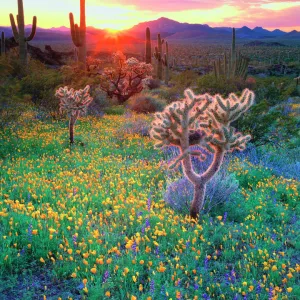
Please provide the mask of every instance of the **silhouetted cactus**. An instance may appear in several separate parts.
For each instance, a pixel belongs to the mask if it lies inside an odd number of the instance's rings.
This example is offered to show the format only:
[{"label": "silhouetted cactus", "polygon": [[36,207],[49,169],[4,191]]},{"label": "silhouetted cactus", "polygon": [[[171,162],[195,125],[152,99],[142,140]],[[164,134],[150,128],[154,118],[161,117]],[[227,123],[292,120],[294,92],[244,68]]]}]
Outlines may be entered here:
[{"label": "silhouetted cactus", "polygon": [[37,21],[37,17],[35,16],[33,17],[32,28],[30,35],[27,37],[25,37],[25,24],[24,15],[23,2],[22,0],[18,0],[18,9],[17,22],[18,28],[17,28],[13,14],[10,14],[10,20],[13,33],[15,41],[19,44],[19,55],[21,63],[26,64],[27,62],[27,42],[31,41],[34,37],[36,32]]},{"label": "silhouetted cactus", "polygon": [[165,67],[165,84],[169,85],[168,84],[170,75],[169,74],[170,66],[169,53],[168,46],[168,42],[166,42],[166,53],[164,55],[164,59],[163,57],[162,62]]},{"label": "silhouetted cactus", "polygon": [[5,45],[5,34],[2,30],[1,37],[1,44],[0,51],[0,55],[5,55],[6,50]]},{"label": "silhouetted cactus", "polygon": [[245,80],[247,76],[248,67],[250,59],[243,56],[242,56],[240,52],[238,54],[236,51],[236,41],[235,28],[233,28],[232,39],[232,43],[230,55],[228,60],[225,52],[224,57],[223,61],[222,62],[220,58],[216,61],[214,61],[214,73],[215,77],[217,80],[222,76],[223,76],[227,79],[234,78],[242,78]]},{"label": "silhouetted cactus", "polygon": [[80,65],[81,69],[86,70],[86,28],[85,7],[85,0],[80,0],[80,27],[79,25],[74,23],[74,17],[72,13],[69,13],[70,26],[71,32],[72,40],[74,44],[78,49],[78,62]]},{"label": "silhouetted cactus", "polygon": [[154,56],[157,61],[157,78],[161,80],[162,80],[163,63],[162,62],[162,46],[164,42],[163,38],[162,40],[160,34],[158,34],[158,38],[157,40],[158,46],[155,47],[155,49]]},{"label": "silhouetted cactus", "polygon": [[[234,93],[230,94],[228,98],[224,99],[219,95],[212,96],[208,94],[195,96],[189,88],[185,92],[185,99],[173,103],[166,107],[162,113],[156,113],[155,118],[152,124],[150,135],[156,142],[155,147],[160,148],[166,146],[175,146],[179,148],[180,153],[178,157],[171,163],[170,168],[175,168],[180,162],[185,175],[194,186],[194,196],[190,210],[190,214],[192,218],[196,218],[203,207],[206,188],[206,185],[210,180],[218,171],[223,161],[225,153],[235,150],[244,150],[251,137],[249,135],[244,136],[240,133],[235,132],[235,128],[231,126],[231,123],[238,119],[241,115],[249,109],[254,102],[254,93],[247,89],[243,91],[241,97],[237,97]],[[206,160],[206,156],[203,150],[212,153],[214,157],[212,162],[203,174],[197,174],[194,169],[191,158],[193,156],[202,161]],[[192,146],[198,146],[201,150],[196,149]]]},{"label": "silhouetted cactus", "polygon": [[145,55],[145,61],[147,64],[151,64],[152,53],[151,52],[151,35],[150,30],[147,26],[146,31],[146,38]]},{"label": "silhouetted cactus", "polygon": [[73,144],[74,142],[74,126],[79,116],[86,114],[88,107],[93,100],[89,93],[90,86],[88,84],[84,89],[76,90],[76,91],[72,88],[69,90],[67,86],[63,88],[60,88],[56,91],[55,96],[60,99],[60,113],[64,112],[64,111],[68,113],[69,119],[69,129],[70,143]]}]

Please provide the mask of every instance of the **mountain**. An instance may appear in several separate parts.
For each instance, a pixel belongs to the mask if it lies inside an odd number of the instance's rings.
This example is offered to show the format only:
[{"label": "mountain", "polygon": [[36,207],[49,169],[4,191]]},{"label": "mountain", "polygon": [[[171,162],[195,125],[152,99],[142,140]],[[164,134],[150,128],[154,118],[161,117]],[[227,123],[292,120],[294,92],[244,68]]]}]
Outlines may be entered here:
[{"label": "mountain", "polygon": [[300,32],[295,30],[294,30],[290,32],[285,34],[285,35],[282,36],[282,38],[286,38],[290,39],[295,38],[300,38]]},{"label": "mountain", "polygon": [[244,46],[250,46],[248,47],[259,46],[276,47],[285,47],[287,46],[283,44],[278,42],[265,42],[257,40],[253,41],[252,41],[248,43],[244,44]]},{"label": "mountain", "polygon": [[[127,30],[120,31],[113,35],[108,30],[95,28],[91,26],[87,26],[87,39],[88,43],[105,43],[114,44],[116,43],[123,44],[144,43],[146,27],[149,27],[151,31],[151,37],[153,40],[157,39],[157,34],[160,33],[162,38],[167,38],[173,40],[188,40],[205,39],[226,40],[230,40],[232,35],[232,27],[217,27],[213,28],[206,24],[196,24],[182,23],[163,17],[156,20],[149,21],[140,23]],[[278,29],[271,31],[258,26],[252,29],[246,26],[240,28],[236,28],[236,35],[238,39],[246,39],[255,40],[275,38],[288,39],[300,39],[300,32],[295,30],[287,33]],[[36,32],[35,41],[62,41],[71,42],[70,29],[64,26],[47,29],[38,27]],[[4,27],[3,25],[0,30],[5,32],[6,37],[12,36],[12,31],[10,26]],[[29,34],[32,26],[30,25],[26,25],[26,34]]]}]

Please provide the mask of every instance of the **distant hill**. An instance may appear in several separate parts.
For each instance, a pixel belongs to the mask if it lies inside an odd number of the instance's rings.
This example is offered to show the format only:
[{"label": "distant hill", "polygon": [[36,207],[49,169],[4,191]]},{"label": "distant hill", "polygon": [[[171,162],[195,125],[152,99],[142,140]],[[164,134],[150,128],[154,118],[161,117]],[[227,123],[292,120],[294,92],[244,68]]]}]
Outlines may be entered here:
[{"label": "distant hill", "polygon": [[256,40],[245,44],[243,45],[245,46],[259,46],[276,47],[285,47],[287,46],[283,44],[278,42],[265,42]]},{"label": "distant hill", "polygon": [[[151,31],[151,37],[153,40],[157,39],[157,34],[160,33],[163,38],[167,38],[171,40],[184,40],[211,39],[223,41],[224,40],[230,40],[232,35],[232,28],[228,27],[217,27],[213,28],[206,24],[195,24],[183,23],[162,17],[156,20],[149,21],[140,23],[127,30],[120,31],[115,35],[110,34],[109,31],[102,29],[98,29],[91,26],[87,27],[87,39],[88,43],[101,43],[116,44],[114,43],[126,44],[143,43],[145,38],[145,32],[147,27],[149,27]],[[236,35],[239,40],[255,40],[253,45],[257,44],[257,40],[261,40],[272,39],[272,43],[276,38],[284,40],[300,39],[300,32],[295,30],[287,33],[278,29],[271,31],[258,26],[252,29],[246,26],[240,28],[236,28]],[[71,42],[70,29],[62,25],[61,27],[46,29],[38,27],[36,32],[35,41],[62,41]],[[5,32],[6,37],[12,37],[12,31],[10,27],[0,27],[0,30]],[[26,29],[27,34],[31,29],[31,25],[27,25]]]}]

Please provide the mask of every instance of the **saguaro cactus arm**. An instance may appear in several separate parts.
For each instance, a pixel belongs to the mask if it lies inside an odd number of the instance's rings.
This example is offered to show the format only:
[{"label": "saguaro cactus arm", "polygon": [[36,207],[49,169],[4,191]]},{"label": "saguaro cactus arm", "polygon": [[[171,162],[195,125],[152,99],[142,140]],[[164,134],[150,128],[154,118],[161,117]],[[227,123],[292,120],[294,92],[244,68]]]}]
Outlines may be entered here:
[{"label": "saguaro cactus arm", "polygon": [[26,41],[31,41],[34,37],[36,33],[37,21],[37,17],[35,16],[34,15],[32,25],[32,29],[30,34],[26,39]]}]

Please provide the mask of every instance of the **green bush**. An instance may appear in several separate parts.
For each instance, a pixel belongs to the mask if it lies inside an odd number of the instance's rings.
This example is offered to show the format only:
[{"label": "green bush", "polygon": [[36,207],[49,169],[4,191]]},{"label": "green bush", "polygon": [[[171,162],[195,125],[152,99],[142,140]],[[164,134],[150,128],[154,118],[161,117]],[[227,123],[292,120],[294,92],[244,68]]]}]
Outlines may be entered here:
[{"label": "green bush", "polygon": [[62,79],[61,74],[57,70],[49,69],[42,63],[38,61],[31,60],[29,64],[26,72],[27,74],[20,80],[21,88],[20,92],[23,94],[27,94],[31,95],[33,103],[39,107],[45,108],[51,111],[58,110],[59,100],[55,96],[55,91],[58,87],[62,85]]},{"label": "green bush", "polygon": [[104,112],[109,115],[123,115],[125,113],[125,109],[123,105],[115,105],[113,106],[112,106],[104,108]]}]

